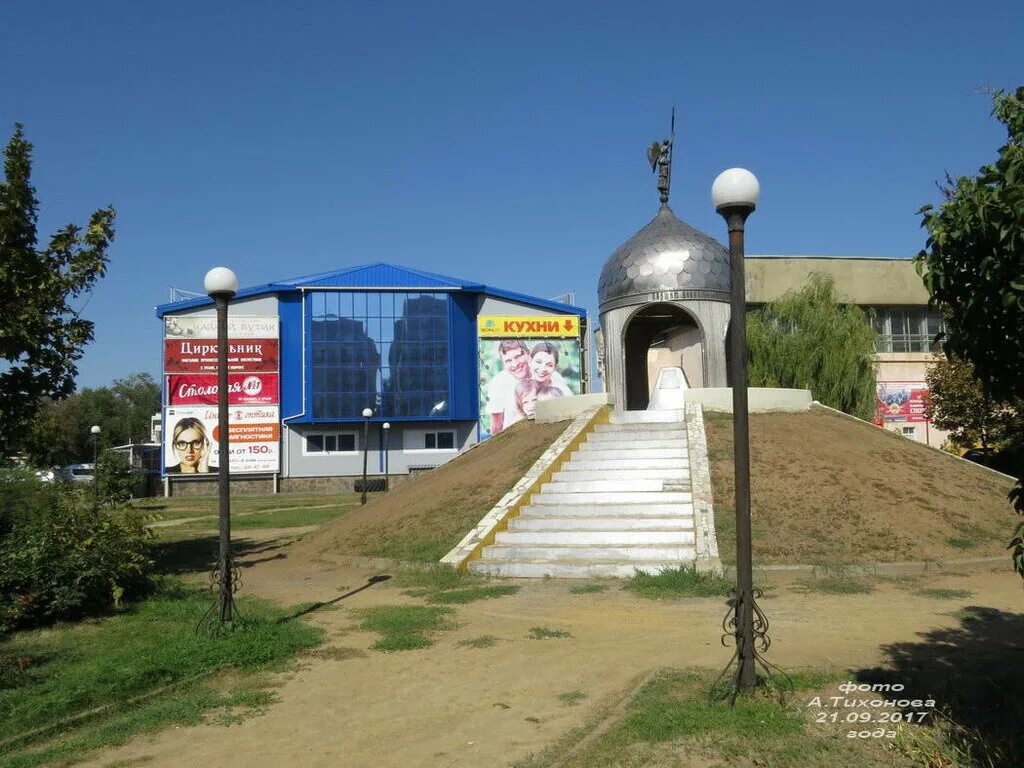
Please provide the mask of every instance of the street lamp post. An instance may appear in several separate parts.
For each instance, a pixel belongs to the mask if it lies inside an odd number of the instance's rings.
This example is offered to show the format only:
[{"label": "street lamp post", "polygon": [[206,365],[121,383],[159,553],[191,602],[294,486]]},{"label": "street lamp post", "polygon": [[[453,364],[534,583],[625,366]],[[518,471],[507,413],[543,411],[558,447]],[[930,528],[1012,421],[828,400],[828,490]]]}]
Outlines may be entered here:
[{"label": "street lamp post", "polygon": [[385,491],[389,490],[389,463],[388,440],[390,428],[390,422],[384,422],[382,426],[383,434],[384,470],[385,468]]},{"label": "street lamp post", "polygon": [[233,593],[233,565],[230,547],[230,500],[228,372],[228,304],[237,292],[238,282],[236,275],[227,267],[215,267],[206,274],[203,284],[207,293],[215,302],[217,322],[218,379],[219,511],[218,598],[220,620],[222,625],[232,622],[234,614]]},{"label": "street lamp post", "polygon": [[750,504],[750,466],[749,449],[745,274],[744,265],[744,228],[747,217],[755,210],[760,190],[756,177],[746,169],[732,168],[720,174],[712,185],[712,200],[717,211],[725,220],[728,228],[731,271],[731,340],[730,351],[732,379],[734,436],[734,469],[737,552],[736,566],[737,582],[734,604],[734,632],[738,665],[733,693],[753,688],[756,683],[755,610],[758,614],[759,639],[764,641],[763,617],[755,606],[752,571],[752,538]]},{"label": "street lamp post", "polygon": [[93,425],[90,429],[91,438],[93,443],[94,450],[93,477],[94,503],[93,505],[94,511],[98,509],[99,471],[98,462],[98,447],[101,431],[100,425]]},{"label": "street lamp post", "polygon": [[373,413],[372,409],[368,408],[363,408],[362,415],[364,419],[363,442],[363,455],[362,489],[361,504],[365,505],[367,500],[367,468],[368,446],[368,438],[369,420]]}]

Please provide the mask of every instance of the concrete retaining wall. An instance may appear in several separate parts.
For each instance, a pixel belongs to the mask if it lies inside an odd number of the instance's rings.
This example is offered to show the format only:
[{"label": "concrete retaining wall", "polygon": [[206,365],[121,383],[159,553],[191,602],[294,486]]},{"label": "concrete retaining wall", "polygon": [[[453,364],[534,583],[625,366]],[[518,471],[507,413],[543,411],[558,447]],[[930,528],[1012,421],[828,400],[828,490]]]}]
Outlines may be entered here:
[{"label": "concrete retaining wall", "polygon": [[536,402],[535,421],[543,423],[561,421],[571,419],[597,406],[605,405],[610,402],[608,393],[601,392],[550,399]]},{"label": "concrete retaining wall", "polygon": [[[748,409],[753,413],[778,411],[785,412],[804,412],[810,410],[813,401],[809,390],[774,388],[748,388]],[[685,391],[686,402],[698,403],[706,410],[717,412],[733,413],[732,388],[698,388]]]}]

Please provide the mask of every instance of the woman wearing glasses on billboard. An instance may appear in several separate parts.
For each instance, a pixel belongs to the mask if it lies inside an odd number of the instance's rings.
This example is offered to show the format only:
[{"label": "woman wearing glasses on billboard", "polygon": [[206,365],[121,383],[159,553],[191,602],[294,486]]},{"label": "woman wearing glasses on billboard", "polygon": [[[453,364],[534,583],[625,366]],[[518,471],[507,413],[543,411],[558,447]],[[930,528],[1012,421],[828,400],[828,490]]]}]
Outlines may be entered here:
[{"label": "woman wearing glasses on billboard", "polygon": [[204,424],[198,419],[191,417],[179,419],[173,430],[171,443],[174,453],[178,460],[177,464],[166,467],[166,474],[206,473],[218,471],[218,467],[209,465],[211,449],[211,442],[207,434]]}]

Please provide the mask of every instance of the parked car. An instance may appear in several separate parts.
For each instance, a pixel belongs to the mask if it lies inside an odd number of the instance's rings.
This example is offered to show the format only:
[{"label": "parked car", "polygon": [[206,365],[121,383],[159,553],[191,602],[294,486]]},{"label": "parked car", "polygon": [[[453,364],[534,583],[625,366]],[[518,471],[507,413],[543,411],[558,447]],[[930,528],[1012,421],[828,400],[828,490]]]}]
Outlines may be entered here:
[{"label": "parked car", "polygon": [[91,462],[84,464],[75,464],[64,466],[59,473],[61,481],[72,483],[89,483],[93,481],[94,477],[94,466]]},{"label": "parked car", "polygon": [[962,454],[963,458],[1017,478],[1020,474],[1021,454],[1020,449],[1011,448],[1000,450],[989,448],[973,448]]}]

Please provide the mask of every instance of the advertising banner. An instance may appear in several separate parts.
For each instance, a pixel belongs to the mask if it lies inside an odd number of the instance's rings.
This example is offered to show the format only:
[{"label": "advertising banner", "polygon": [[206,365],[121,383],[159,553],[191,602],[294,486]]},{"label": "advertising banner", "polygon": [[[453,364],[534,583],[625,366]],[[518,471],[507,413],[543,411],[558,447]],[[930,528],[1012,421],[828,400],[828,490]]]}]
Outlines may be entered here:
[{"label": "advertising banner", "polygon": [[[279,379],[277,373],[258,373],[254,374],[229,374],[228,392],[230,405],[269,405],[278,404]],[[216,374],[184,374],[168,376],[168,397],[170,405],[216,405],[218,401],[218,383]]]},{"label": "advertising banner", "polygon": [[[478,341],[480,378],[479,391],[481,437],[487,437],[498,433],[524,418],[532,418],[538,401],[558,397],[582,394],[582,360],[577,318],[539,318],[553,323],[547,339],[521,335],[503,338],[492,338],[482,335]],[[503,329],[505,320],[521,322],[525,318],[486,318],[497,322]],[[566,338],[565,322],[571,322],[575,333],[573,338]],[[528,331],[537,335],[541,329],[531,326]]]},{"label": "advertising banner", "polygon": [[[217,369],[218,344],[214,339],[192,338],[165,338],[164,343],[164,371],[169,374],[178,373],[215,373]],[[229,338],[228,372],[277,372],[279,364],[279,343],[277,338],[247,338],[239,339]]]},{"label": "advertising banner", "polygon": [[[279,337],[278,317],[270,315],[266,316],[253,316],[228,314],[228,339],[258,339]],[[217,339],[216,316],[165,316],[165,338]]]},{"label": "advertising banner", "polygon": [[[221,460],[219,448],[220,429],[216,404],[195,406],[170,406],[166,408],[164,422],[164,470],[167,475],[186,475],[198,473],[217,473]],[[278,406],[247,406],[232,406],[229,415],[229,437],[230,459],[229,468],[232,473],[276,472],[279,468],[280,423]]]},{"label": "advertising banner", "polygon": [[923,382],[878,382],[876,393],[876,413],[875,422],[881,424],[887,422],[926,422],[925,409],[929,394],[927,384]]},{"label": "advertising banner", "polygon": [[480,338],[558,338],[579,337],[580,332],[579,319],[575,316],[478,316],[478,334]]}]

